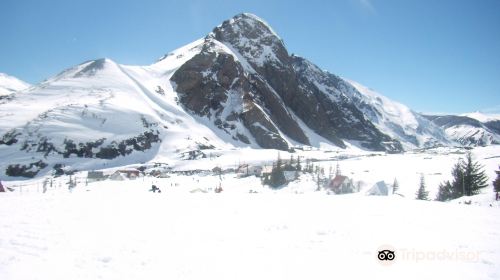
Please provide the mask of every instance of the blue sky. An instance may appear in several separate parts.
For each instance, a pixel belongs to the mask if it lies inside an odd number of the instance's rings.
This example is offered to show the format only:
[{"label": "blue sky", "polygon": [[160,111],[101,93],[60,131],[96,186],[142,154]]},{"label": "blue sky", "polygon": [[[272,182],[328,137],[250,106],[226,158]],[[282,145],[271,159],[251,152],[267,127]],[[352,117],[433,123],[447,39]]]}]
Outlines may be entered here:
[{"label": "blue sky", "polygon": [[479,110],[500,112],[500,0],[360,0],[308,1],[237,0],[197,1],[183,0],[175,1],[123,0],[119,1],[93,0],[0,0],[0,71],[33,83],[39,82],[67,68],[90,59],[108,57],[119,63],[145,65],[150,64],[163,54],[203,36],[224,20],[240,12],[251,12],[266,20],[283,39],[289,51],[305,57],[328,71],[359,82],[420,112],[459,113]]}]

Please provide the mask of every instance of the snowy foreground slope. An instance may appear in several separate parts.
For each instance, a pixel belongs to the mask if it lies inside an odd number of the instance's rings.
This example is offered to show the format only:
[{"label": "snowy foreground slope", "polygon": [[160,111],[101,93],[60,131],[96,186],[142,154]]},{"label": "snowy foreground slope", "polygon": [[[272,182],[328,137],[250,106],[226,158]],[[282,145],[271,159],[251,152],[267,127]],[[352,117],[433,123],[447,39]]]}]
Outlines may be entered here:
[{"label": "snowy foreground slope", "polygon": [[[0,278],[4,280],[35,279],[334,279],[339,277],[351,279],[373,278],[396,279],[498,279],[500,275],[500,229],[499,208],[481,207],[431,202],[411,201],[397,197],[379,197],[329,196],[319,193],[297,195],[281,193],[246,194],[230,193],[193,194],[167,190],[160,194],[152,193],[136,182],[108,184],[90,187],[70,193],[54,193],[49,195],[12,193],[0,196]],[[382,265],[376,258],[377,250],[393,248],[396,253],[396,261],[390,265]]]},{"label": "snowy foreground slope", "polygon": [[[479,195],[446,203],[414,201],[419,175],[424,173],[431,198],[435,196],[438,182],[449,178],[450,168],[464,152],[459,149],[437,149],[431,151],[389,155],[360,153],[342,154],[313,151],[303,153],[321,160],[316,163],[326,168],[338,162],[344,174],[362,183],[361,193],[345,195],[327,195],[325,191],[315,191],[316,185],[311,175],[304,175],[276,192],[262,185],[258,177],[239,178],[233,172],[222,176],[201,173],[192,175],[172,173],[169,178],[143,177],[133,180],[84,183],[85,172],[75,174],[78,183],[71,193],[67,188],[68,175],[54,179],[53,187],[42,193],[42,179],[3,182],[14,192],[0,193],[0,279],[288,279],[333,279],[337,278],[360,279],[366,278],[387,279],[498,279],[500,275],[500,202],[495,201],[491,185]],[[475,148],[472,155],[484,166],[491,183],[500,158],[498,146]],[[179,162],[175,169],[190,170],[233,162],[246,151],[238,149],[232,157],[227,154],[214,160],[204,159]],[[366,191],[375,181],[384,180],[390,183],[396,176],[400,184],[400,195],[381,197],[366,196]],[[377,252],[383,249],[395,250],[396,261],[390,265],[377,261]],[[245,158],[254,163],[265,157],[264,153],[254,155],[258,150],[248,150]],[[152,183],[161,187],[162,193],[149,192]],[[217,195],[212,191],[220,183],[225,190]],[[470,200],[472,205],[464,205],[463,200]]]}]

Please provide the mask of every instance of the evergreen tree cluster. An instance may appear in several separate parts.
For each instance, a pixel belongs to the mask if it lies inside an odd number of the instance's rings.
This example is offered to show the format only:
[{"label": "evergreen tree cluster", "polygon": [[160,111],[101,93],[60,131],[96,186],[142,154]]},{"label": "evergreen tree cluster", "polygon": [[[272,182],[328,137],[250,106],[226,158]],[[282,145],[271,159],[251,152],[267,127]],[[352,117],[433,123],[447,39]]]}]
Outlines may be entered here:
[{"label": "evergreen tree cluster", "polygon": [[469,196],[479,194],[482,188],[487,187],[488,178],[484,171],[482,166],[479,163],[472,160],[472,154],[468,152],[465,160],[460,159],[452,168],[452,181],[445,181],[440,184],[436,200],[441,201],[446,201],[458,198],[464,196]]},{"label": "evergreen tree cluster", "polygon": [[319,189],[324,180],[323,178],[325,173],[323,168],[319,166],[315,166],[310,159],[306,159],[305,165],[302,165],[300,157],[295,158],[291,154],[290,160],[284,163],[279,154],[275,163],[273,163],[273,167],[271,173],[263,178],[263,184],[268,185],[272,188],[278,188],[282,186],[287,183],[284,173],[286,171],[291,171],[307,173],[316,174],[315,179],[317,183],[317,189]]},{"label": "evergreen tree cluster", "polygon": [[500,191],[500,167],[499,165],[499,170],[497,171],[495,171],[497,175],[497,177],[493,183],[494,188],[494,192],[499,193]]},{"label": "evergreen tree cluster", "polygon": [[[273,163],[273,167],[271,172],[270,175],[265,177],[263,183],[270,186],[272,188],[278,188],[286,183],[286,179],[284,175],[284,171],[289,171],[292,167],[293,160],[293,156],[290,161],[290,162],[284,165],[282,160],[279,153],[278,153],[278,157],[276,163]],[[295,168],[300,167],[300,159],[299,159]]]}]

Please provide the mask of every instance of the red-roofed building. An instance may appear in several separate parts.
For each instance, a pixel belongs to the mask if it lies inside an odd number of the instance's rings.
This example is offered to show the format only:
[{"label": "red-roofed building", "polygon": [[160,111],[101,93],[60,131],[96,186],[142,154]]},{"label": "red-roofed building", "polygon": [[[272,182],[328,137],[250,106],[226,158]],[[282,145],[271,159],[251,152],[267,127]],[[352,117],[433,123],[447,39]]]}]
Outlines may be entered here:
[{"label": "red-roofed building", "polygon": [[337,175],[327,184],[327,189],[334,192],[338,194],[343,193],[352,193],[354,189],[353,182],[347,176]]}]

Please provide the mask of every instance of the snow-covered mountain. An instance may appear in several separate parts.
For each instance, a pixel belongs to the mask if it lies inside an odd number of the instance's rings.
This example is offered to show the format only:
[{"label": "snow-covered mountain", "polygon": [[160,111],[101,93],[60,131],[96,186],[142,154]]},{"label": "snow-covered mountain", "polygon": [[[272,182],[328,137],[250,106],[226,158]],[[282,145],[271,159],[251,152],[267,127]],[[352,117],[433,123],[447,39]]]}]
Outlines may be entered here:
[{"label": "snow-covered mountain", "polygon": [[[208,119],[235,139],[245,143],[255,143],[264,148],[288,149],[294,143],[309,145],[311,136],[305,131],[310,130],[340,147],[346,147],[346,142],[356,143],[360,147],[376,150],[401,151],[401,144],[383,133],[370,123],[349,99],[344,99],[341,104],[334,96],[320,90],[316,85],[298,77],[298,73],[294,66],[294,57],[290,56],[281,39],[262,19],[250,14],[240,14],[216,27],[204,40],[200,52],[178,69],[171,79],[175,84],[175,90],[180,94],[180,102],[195,115]],[[251,136],[243,134],[241,129],[246,129]]]},{"label": "snow-covered mountain", "polygon": [[116,166],[150,160],[160,154],[167,156],[174,151],[177,157],[194,157],[198,155],[189,152],[211,147],[215,144],[220,148],[227,144],[202,123],[195,119],[176,103],[177,94],[173,91],[169,78],[178,67],[196,53],[196,46],[189,45],[176,51],[169,57],[158,63],[145,67],[120,65],[108,59],[89,61],[64,71],[55,77],[35,86],[16,96],[0,106],[0,157],[9,160],[0,162],[0,167],[7,175],[28,177],[36,175],[40,170],[49,171],[53,168],[59,171],[69,166],[73,169],[89,169]]},{"label": "snow-covered mountain", "polygon": [[478,120],[479,121],[483,123],[485,123],[493,121],[500,121],[500,114],[488,114],[477,111],[477,112],[461,114],[460,116],[463,116]]},{"label": "snow-covered mountain", "polygon": [[415,112],[403,104],[393,101],[377,92],[362,85],[354,81],[349,82],[357,91],[350,89],[346,86],[352,97],[365,114],[375,125],[388,134],[404,143],[406,148],[429,147],[452,144],[440,128],[433,124],[420,114]]},{"label": "snow-covered mountain", "polygon": [[28,88],[32,85],[16,78],[3,73],[0,73],[0,98],[11,94],[15,92],[23,90]]},{"label": "snow-covered mountain", "polygon": [[453,115],[431,116],[424,116],[430,121],[443,129],[449,138],[465,146],[483,146],[495,144],[500,144],[500,120],[496,119],[495,116],[490,116],[479,113],[473,113],[469,114],[465,114],[460,116]]},{"label": "snow-covered mountain", "polygon": [[451,143],[441,129],[420,115],[404,105],[394,101],[354,81],[345,79],[320,69],[312,63],[301,57],[295,57],[295,67],[298,71],[300,78],[308,81],[313,84],[322,92],[334,98],[336,104],[340,104],[343,109],[349,106],[354,106],[361,111],[366,119],[375,125],[379,130],[400,142],[407,149],[422,147],[430,147],[438,145],[446,145]]},{"label": "snow-covered mountain", "polygon": [[306,59],[289,54],[282,40],[265,21],[251,14],[240,14],[216,27],[205,37],[165,55],[154,64],[147,66],[120,65],[109,59],[88,61],[64,71],[56,76],[4,99],[0,105],[0,158],[0,170],[9,176],[22,176],[29,177],[55,170],[60,173],[63,169],[94,169],[140,162],[204,158],[223,150],[248,147],[287,150],[295,146],[309,145],[313,146],[328,145],[344,148],[354,146],[364,149],[395,152],[408,148],[450,144],[442,130],[432,122],[406,107],[360,85],[322,70]]},{"label": "snow-covered mountain", "polygon": [[479,121],[492,132],[500,136],[500,114],[487,114],[479,112],[473,112],[475,113],[470,113],[464,114],[461,116],[465,116]]}]

